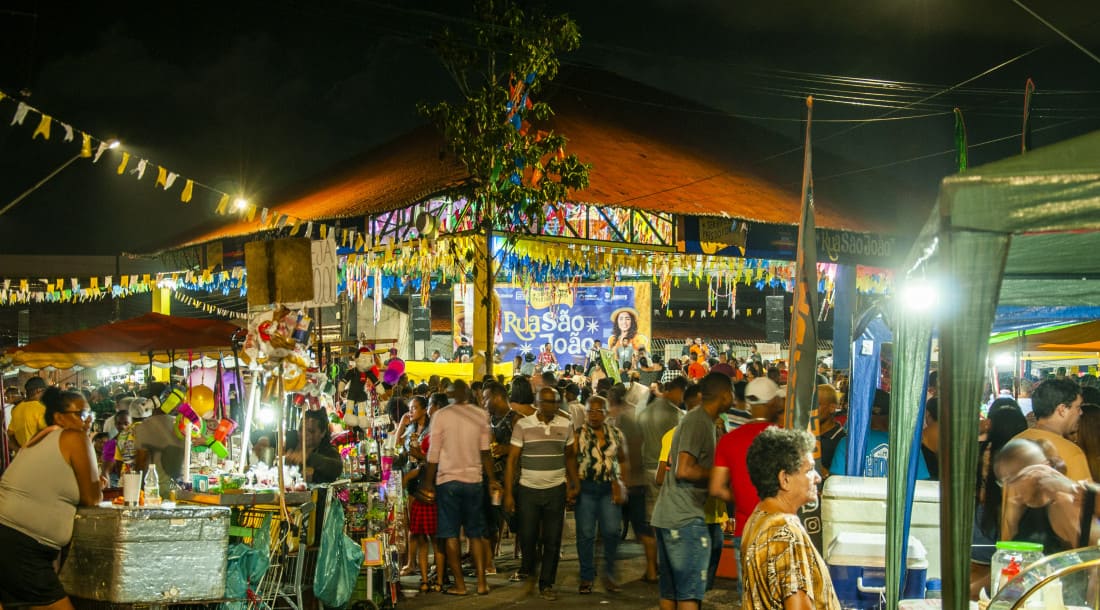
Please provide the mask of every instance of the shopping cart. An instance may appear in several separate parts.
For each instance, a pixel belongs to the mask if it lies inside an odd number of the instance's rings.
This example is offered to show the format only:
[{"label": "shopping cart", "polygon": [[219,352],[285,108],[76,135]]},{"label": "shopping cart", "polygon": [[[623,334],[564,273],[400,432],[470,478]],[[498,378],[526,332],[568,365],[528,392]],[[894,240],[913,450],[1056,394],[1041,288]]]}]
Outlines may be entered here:
[{"label": "shopping cart", "polygon": [[278,608],[287,608],[294,610],[304,610],[303,592],[305,588],[303,581],[307,556],[308,527],[314,507],[312,501],[296,506],[288,506],[286,516],[278,505],[260,505],[234,508],[234,525],[230,527],[230,535],[251,544],[259,528],[269,519],[270,547],[269,551],[270,563],[268,569],[249,597],[249,610],[274,610]]}]

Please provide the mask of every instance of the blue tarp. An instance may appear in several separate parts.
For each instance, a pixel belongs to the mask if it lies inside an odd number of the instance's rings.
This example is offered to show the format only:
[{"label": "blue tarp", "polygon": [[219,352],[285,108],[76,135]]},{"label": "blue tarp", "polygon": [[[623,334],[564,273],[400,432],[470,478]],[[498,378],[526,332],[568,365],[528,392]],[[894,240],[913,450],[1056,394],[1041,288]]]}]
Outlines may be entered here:
[{"label": "blue tarp", "polygon": [[1019,330],[1028,330],[1050,326],[1100,319],[1100,306],[1022,306],[1000,305],[997,309],[992,332],[996,333]]}]

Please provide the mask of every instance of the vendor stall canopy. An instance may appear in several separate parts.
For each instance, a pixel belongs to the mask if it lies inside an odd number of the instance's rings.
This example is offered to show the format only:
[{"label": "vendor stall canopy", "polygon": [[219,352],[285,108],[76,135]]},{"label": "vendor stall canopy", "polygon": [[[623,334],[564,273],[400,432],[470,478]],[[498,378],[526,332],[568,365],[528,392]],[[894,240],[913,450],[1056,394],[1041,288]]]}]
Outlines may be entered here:
[{"label": "vendor stall canopy", "polygon": [[153,313],[148,313],[139,317],[56,336],[9,350],[13,365],[33,369],[48,368],[68,369],[77,366],[86,368],[98,366],[149,365],[151,351],[154,363],[167,364],[191,357],[197,361],[202,355],[218,357],[223,352],[229,352],[234,334],[241,328],[230,322],[215,320],[177,317]]},{"label": "vendor stall canopy", "polygon": [[[953,230],[1011,234],[998,303],[1002,306],[1096,306],[1100,301],[1100,257],[1096,256],[1100,249],[1100,131],[1089,134],[1001,161],[982,166],[944,180],[938,204],[915,247],[923,248],[941,227],[941,221]],[[994,278],[998,273],[998,259],[987,270]]]},{"label": "vendor stall canopy", "polygon": [[[939,285],[940,306],[934,315],[905,314],[895,342],[894,386],[913,390],[910,394],[920,396],[927,376],[927,353],[933,323],[940,331],[939,385],[940,395],[941,494],[943,589],[945,607],[963,607],[969,587],[969,564],[977,464],[978,419],[970,407],[979,403],[985,378],[987,346],[997,306],[1028,307],[1088,307],[1100,302],[1100,259],[1094,255],[1100,248],[1100,132],[1095,132],[943,179],[937,204],[909,255],[904,281],[931,279]],[[900,583],[905,488],[911,443],[893,449],[915,418],[912,406],[921,402],[897,400],[895,391],[891,412],[890,500],[888,504],[887,601],[891,608],[897,604]]]}]

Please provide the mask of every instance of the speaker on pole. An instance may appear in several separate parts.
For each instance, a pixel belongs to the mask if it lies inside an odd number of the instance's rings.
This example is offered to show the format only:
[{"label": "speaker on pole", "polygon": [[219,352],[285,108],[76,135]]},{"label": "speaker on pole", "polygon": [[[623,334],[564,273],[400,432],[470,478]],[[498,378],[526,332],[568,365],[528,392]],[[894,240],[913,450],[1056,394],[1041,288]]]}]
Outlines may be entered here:
[{"label": "speaker on pole", "polygon": [[765,320],[766,340],[770,343],[782,343],[787,340],[786,329],[785,296],[767,296],[765,311],[766,316]]}]

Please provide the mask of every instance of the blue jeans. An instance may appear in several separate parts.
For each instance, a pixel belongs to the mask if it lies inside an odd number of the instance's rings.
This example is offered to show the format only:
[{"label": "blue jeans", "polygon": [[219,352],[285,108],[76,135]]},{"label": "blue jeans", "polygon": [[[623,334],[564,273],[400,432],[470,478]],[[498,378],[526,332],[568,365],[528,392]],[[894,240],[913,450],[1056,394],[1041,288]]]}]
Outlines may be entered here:
[{"label": "blue jeans", "polygon": [[659,579],[660,598],[664,600],[683,601],[701,601],[707,588],[712,542],[710,530],[702,518],[691,521],[679,528],[665,528],[657,527],[658,556],[660,568]]},{"label": "blue jeans", "polygon": [[710,549],[709,564],[707,574],[706,590],[711,590],[714,585],[717,570],[723,549],[724,543],[723,525],[715,523],[714,524],[707,524],[711,544]]},{"label": "blue jeans", "polygon": [[580,579],[584,582],[593,582],[596,576],[595,557],[595,540],[597,521],[603,539],[605,570],[604,577],[614,579],[614,571],[620,534],[622,514],[621,508],[613,503],[612,498],[611,483],[581,480],[580,485],[580,492],[575,510],[576,532],[576,543],[580,568]]}]

